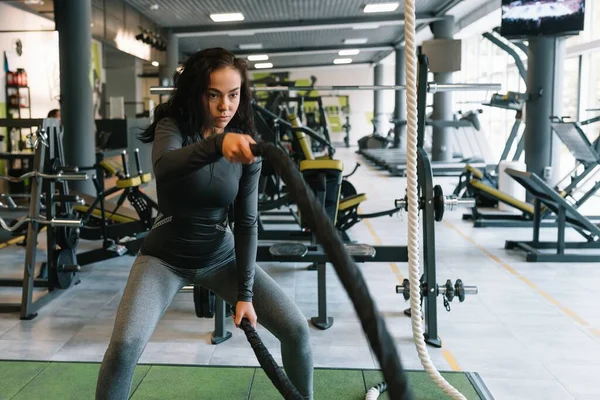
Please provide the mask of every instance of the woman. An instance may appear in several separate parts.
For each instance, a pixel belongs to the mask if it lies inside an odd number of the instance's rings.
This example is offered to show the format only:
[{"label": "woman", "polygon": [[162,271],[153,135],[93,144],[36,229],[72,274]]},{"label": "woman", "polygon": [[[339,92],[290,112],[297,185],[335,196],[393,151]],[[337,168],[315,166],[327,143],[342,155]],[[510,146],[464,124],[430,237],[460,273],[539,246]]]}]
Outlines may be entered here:
[{"label": "woman", "polygon": [[[153,124],[142,134],[141,141],[153,143],[152,155],[159,208],[159,213],[132,267],[118,311],[112,336],[99,373],[96,399],[126,399],[130,391],[135,366],[162,315],[176,294],[183,286],[195,283],[209,289],[235,307],[234,321],[237,327],[245,317],[256,327],[257,320],[280,340],[283,365],[291,381],[305,398],[312,399],[313,368],[308,323],[295,304],[263,270],[255,264],[257,246],[258,186],[261,164],[250,151],[254,132],[253,116],[246,63],[224,49],[217,48],[200,51],[186,61],[176,83],[176,91],[169,101],[156,109]],[[234,203],[234,227],[232,232],[228,223],[228,206]]]}]

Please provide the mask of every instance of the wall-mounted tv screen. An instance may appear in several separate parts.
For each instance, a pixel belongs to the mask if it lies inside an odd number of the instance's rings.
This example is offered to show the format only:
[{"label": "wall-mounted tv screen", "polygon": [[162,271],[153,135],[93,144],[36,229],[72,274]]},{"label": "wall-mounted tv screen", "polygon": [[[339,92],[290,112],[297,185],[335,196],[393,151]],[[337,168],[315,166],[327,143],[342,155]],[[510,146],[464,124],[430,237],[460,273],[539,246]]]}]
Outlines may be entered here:
[{"label": "wall-mounted tv screen", "polygon": [[584,28],[585,0],[502,0],[502,18],[500,31],[501,35],[510,38],[533,36],[546,36],[569,35],[576,34]]}]

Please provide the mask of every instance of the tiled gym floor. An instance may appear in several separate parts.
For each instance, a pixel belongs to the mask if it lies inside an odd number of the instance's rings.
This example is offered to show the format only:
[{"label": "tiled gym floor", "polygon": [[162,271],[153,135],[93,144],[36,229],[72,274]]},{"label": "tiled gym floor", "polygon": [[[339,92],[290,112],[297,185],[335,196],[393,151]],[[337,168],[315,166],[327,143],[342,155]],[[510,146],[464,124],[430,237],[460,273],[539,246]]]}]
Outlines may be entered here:
[{"label": "tiled gym floor", "polygon": [[[478,372],[496,399],[560,399],[597,400],[600,395],[600,297],[595,291],[600,280],[600,270],[594,264],[537,264],[524,262],[521,253],[510,253],[503,249],[505,239],[530,238],[531,230],[489,228],[477,229],[461,219],[462,212],[446,213],[445,221],[436,224],[436,248],[439,282],[460,278],[468,285],[478,285],[479,295],[468,298],[464,303],[453,302],[451,312],[444,311],[440,298],[439,330],[444,343],[443,349],[427,347],[435,366],[441,370],[461,370]],[[86,267],[81,275],[81,283],[54,300],[33,321],[20,321],[16,314],[0,314],[0,359],[100,361],[109,341],[115,314],[133,258],[127,256]],[[230,365],[258,365],[243,333],[228,323],[235,336],[230,340],[215,347],[209,343],[214,321],[195,318],[191,293],[182,293],[177,296],[158,326],[140,361],[151,363]],[[321,367],[376,368],[377,363],[365,339],[351,304],[332,268],[328,282],[329,309],[336,322],[328,331],[311,330],[315,364]],[[406,263],[359,264],[381,312],[385,317],[405,365],[412,369],[422,369],[413,344],[409,318],[401,312],[410,305],[395,293],[395,285],[409,274]],[[370,199],[361,209],[364,213],[392,207],[394,199],[404,195],[406,184],[404,178],[392,178],[371,168],[350,149],[338,149],[338,155],[344,160],[348,171],[358,159],[363,165],[351,179],[360,192],[366,192]],[[305,271],[304,264],[262,264],[265,268],[296,301],[308,318],[317,315],[316,272]],[[407,228],[405,216],[380,218],[360,223],[352,229],[351,236],[355,241],[373,244],[406,245]],[[0,265],[4,276],[22,272],[24,247],[13,247],[0,250]],[[261,328],[260,334],[280,364],[280,352],[273,337]],[[19,299],[19,290],[1,288],[0,301]],[[437,178],[447,192],[452,190],[458,178]],[[551,238],[555,229],[546,229],[543,234]]]}]

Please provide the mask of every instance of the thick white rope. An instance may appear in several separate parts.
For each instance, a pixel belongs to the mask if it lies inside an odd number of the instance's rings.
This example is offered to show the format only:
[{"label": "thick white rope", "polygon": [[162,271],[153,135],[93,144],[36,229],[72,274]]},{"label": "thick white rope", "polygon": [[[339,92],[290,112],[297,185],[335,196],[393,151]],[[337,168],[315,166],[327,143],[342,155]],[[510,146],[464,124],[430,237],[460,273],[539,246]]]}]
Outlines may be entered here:
[{"label": "thick white rope", "polygon": [[[425,370],[438,387],[455,400],[467,400],[464,396],[444,379],[432,363],[425,344],[422,321],[420,279],[421,274],[420,270],[419,217],[419,206],[417,174],[417,141],[418,137],[417,128],[417,56],[415,39],[416,31],[415,0],[405,0],[404,14],[405,18],[405,30],[406,54],[405,58],[406,74],[407,120],[407,191],[408,213],[408,253],[411,317],[413,337],[420,360]],[[427,79],[426,75],[419,79]]]}]

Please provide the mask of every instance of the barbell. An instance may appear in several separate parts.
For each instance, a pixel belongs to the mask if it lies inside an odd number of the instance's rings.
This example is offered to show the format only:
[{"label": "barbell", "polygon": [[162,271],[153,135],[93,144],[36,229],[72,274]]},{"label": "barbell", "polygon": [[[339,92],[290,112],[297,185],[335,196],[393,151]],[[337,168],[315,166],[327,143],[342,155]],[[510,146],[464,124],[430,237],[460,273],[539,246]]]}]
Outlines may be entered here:
[{"label": "barbell", "polygon": [[28,217],[21,219],[13,225],[11,226],[5,222],[3,218],[0,217],[0,227],[7,231],[13,232],[19,229],[19,227],[27,223],[31,222],[35,222],[41,225],[49,225],[52,227],[60,227],[77,228],[82,226],[82,221],[79,219],[75,220],[65,219],[56,219],[56,218],[49,220],[39,219],[35,219]]}]

